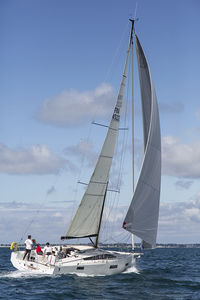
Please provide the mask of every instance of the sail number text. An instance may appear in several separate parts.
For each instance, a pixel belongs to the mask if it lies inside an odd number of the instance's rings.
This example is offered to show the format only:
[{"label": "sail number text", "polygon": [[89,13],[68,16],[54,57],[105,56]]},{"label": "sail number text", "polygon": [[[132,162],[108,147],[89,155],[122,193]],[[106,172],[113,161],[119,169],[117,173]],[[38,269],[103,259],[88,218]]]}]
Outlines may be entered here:
[{"label": "sail number text", "polygon": [[117,107],[115,107],[114,112],[112,118],[113,120],[118,121],[120,120],[120,109]]}]

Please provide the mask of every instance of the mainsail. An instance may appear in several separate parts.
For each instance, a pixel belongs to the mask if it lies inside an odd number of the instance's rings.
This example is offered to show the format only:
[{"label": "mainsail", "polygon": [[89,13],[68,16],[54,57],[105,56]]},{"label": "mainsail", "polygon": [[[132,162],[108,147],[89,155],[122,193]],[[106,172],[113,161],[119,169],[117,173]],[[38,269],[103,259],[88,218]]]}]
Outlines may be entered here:
[{"label": "mainsail", "polygon": [[118,95],[117,100],[107,134],[106,138],[104,143],[99,157],[95,168],[81,202],[77,210],[69,228],[66,235],[60,239],[80,238],[87,237],[96,237],[96,241],[95,246],[97,246],[98,237],[106,194],[110,169],[114,153],[117,136],[119,127],[120,113],[122,105],[124,93],[126,78],[127,70],[128,66],[129,54],[132,41],[133,23],[132,24],[131,32],[130,36],[124,71]]},{"label": "mainsail", "polygon": [[144,158],[138,182],[129,208],[123,224],[123,228],[139,237],[143,240],[143,246],[154,248],[156,245],[156,241],[158,222],[159,211],[160,193],[161,171],[161,147],[160,126],[158,108],[156,96],[151,76],[150,70],[140,43],[135,33],[135,39],[139,73],[143,116],[144,147]]}]

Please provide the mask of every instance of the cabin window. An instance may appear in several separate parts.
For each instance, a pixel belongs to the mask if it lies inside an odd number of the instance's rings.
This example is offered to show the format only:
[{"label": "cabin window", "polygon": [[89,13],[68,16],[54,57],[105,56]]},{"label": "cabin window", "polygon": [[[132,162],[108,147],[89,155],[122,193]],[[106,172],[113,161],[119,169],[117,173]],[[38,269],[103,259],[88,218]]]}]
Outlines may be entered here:
[{"label": "cabin window", "polygon": [[114,269],[118,267],[118,265],[110,265],[110,269]]},{"label": "cabin window", "polygon": [[84,267],[82,266],[77,266],[77,270],[84,270]]},{"label": "cabin window", "polygon": [[114,255],[110,254],[102,254],[94,256],[84,258],[84,260],[101,260],[108,259],[112,259],[116,258]]}]

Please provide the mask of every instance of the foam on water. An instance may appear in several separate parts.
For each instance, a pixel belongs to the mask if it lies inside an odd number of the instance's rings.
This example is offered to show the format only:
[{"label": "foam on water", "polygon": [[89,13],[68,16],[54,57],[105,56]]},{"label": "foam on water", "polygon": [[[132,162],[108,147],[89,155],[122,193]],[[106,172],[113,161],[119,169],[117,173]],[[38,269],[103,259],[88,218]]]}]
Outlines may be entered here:
[{"label": "foam on water", "polygon": [[104,277],[109,275],[99,275],[89,274],[79,273],[73,272],[75,273],[68,273],[71,275],[77,275],[79,277]]},{"label": "foam on water", "polygon": [[25,271],[15,270],[17,271],[12,271],[7,273],[1,274],[0,273],[0,278],[12,278],[10,279],[17,278],[15,279],[20,278],[18,279],[23,278],[28,278],[37,277],[50,276],[45,274],[46,275],[39,273],[41,272],[36,272],[32,273],[34,272]]},{"label": "foam on water", "polygon": [[[91,275],[86,274],[82,273],[69,273],[72,275],[77,275],[79,277],[96,277],[97,275]],[[103,275],[99,275],[97,276],[105,276]]]},{"label": "foam on water", "polygon": [[[17,271],[13,271],[6,273],[2,273],[0,274],[0,278],[20,278],[18,279],[23,278],[43,277],[50,276],[48,277],[55,276],[56,275],[45,274],[40,272],[34,271],[34,272],[26,270],[25,271],[15,270]],[[72,273],[74,272],[67,274],[69,275],[75,275],[79,277],[104,277],[107,275],[94,275],[90,274],[90,275],[82,273]],[[134,266],[132,266],[122,273],[135,273],[139,274],[140,273],[136,267]]]},{"label": "foam on water", "polygon": [[[47,277],[55,276],[57,277],[59,275],[47,274],[46,274],[39,272],[34,271],[34,272],[26,270],[27,271],[23,271],[17,270],[16,271],[12,271],[7,273],[4,273],[0,274],[0,279],[3,278],[18,279],[22,278]],[[104,277],[107,275],[94,275],[90,274],[90,275],[82,273],[70,273],[67,275],[75,275],[79,277]],[[139,274],[139,272],[136,267],[133,266],[131,267],[122,273],[135,273]]]},{"label": "foam on water", "polygon": [[125,271],[122,273],[135,273],[140,274],[139,270],[134,266],[132,266]]}]

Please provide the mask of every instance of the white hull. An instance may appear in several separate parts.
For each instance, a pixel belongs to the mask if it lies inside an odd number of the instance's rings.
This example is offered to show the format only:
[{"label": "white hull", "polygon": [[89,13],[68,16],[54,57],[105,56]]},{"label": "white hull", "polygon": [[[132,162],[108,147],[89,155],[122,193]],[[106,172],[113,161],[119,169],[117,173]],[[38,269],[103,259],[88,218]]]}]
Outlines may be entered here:
[{"label": "white hull", "polygon": [[[32,250],[32,259],[28,261],[23,259],[24,251],[12,252],[11,259],[13,266],[19,270],[23,271],[28,270],[28,271],[46,274],[81,274],[95,276],[100,276],[111,275],[123,272],[132,266],[134,262],[134,254],[132,253],[111,251],[95,249],[91,247],[75,246],[76,250],[70,252],[70,253],[67,257],[61,258],[57,254],[55,265],[50,265],[48,262],[48,258],[45,254],[45,256],[36,255]],[[64,248],[64,252],[70,247]]]}]

